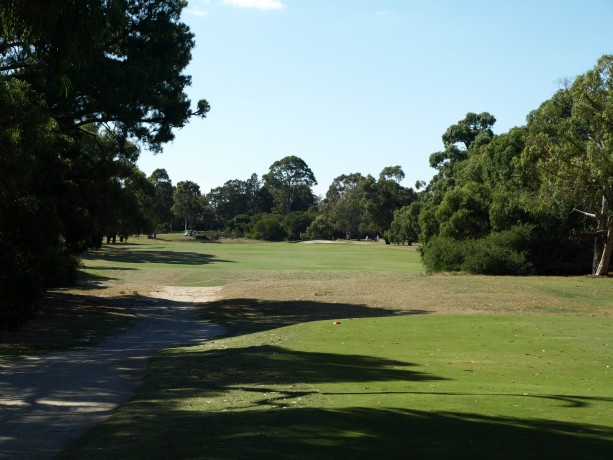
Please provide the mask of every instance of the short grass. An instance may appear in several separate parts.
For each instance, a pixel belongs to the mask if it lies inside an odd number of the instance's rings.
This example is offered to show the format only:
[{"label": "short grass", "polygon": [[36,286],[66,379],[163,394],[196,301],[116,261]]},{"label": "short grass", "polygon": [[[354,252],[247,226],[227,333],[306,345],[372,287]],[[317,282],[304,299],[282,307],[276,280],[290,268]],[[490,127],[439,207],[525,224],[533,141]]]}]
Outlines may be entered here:
[{"label": "short grass", "polygon": [[167,350],[152,360],[144,386],[132,401],[65,453],[64,458],[339,459],[344,458],[610,458],[613,442],[613,391],[612,314],[613,282],[586,277],[510,278],[446,275],[424,276],[415,249],[372,244],[194,243],[175,237],[155,242],[139,241],[134,245],[111,247],[87,257],[86,274],[107,284],[106,292],[145,293],[156,285],[224,285],[221,299],[200,307],[202,317],[228,325],[229,335],[194,347]]},{"label": "short grass", "polygon": [[61,458],[128,458],[277,459],[400,458],[609,458],[613,441],[613,398],[611,392],[613,367],[609,342],[613,324],[601,318],[537,317],[454,315],[411,315],[393,317],[310,322],[207,342],[199,346],[165,351],[150,364],[147,382],[138,395],[108,422],[95,429]]}]

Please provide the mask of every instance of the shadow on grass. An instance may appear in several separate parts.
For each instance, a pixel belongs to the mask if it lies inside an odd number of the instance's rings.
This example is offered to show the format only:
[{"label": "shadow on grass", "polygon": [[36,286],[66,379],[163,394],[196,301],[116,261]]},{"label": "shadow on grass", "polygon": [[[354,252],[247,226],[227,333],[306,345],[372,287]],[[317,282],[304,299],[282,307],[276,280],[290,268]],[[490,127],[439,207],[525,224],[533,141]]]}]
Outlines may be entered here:
[{"label": "shadow on grass", "polygon": [[227,299],[210,302],[200,307],[197,314],[202,319],[223,324],[229,327],[229,335],[236,335],[318,320],[337,320],[347,318],[359,318],[412,315],[431,313],[426,310],[403,310],[363,305],[306,301],[277,301],[246,298]]},{"label": "shadow on grass", "polygon": [[[287,404],[295,398],[320,393],[312,385],[321,383],[380,382],[402,381],[407,382],[439,381],[448,379],[416,370],[413,363],[370,356],[360,355],[297,351],[273,345],[261,345],[239,348],[217,349],[209,351],[184,353],[169,353],[170,358],[159,360],[154,369],[163,376],[169,376],[182,382],[182,392],[194,392],[201,396],[213,396],[236,390],[251,393],[245,401],[245,406],[277,405],[282,406]],[[272,389],[276,385],[290,386],[292,389]],[[206,365],[195,368],[194,363],[206,362]]]},{"label": "shadow on grass", "polygon": [[[139,270],[137,269],[132,267],[114,266],[97,266],[89,265],[88,264],[87,269],[92,270],[99,270],[120,271],[130,271]],[[108,279],[112,279],[110,278],[105,278]],[[92,275],[90,276],[94,276],[96,275]],[[100,277],[103,278],[105,277]]]},{"label": "shadow on grass", "polygon": [[[230,263],[233,261],[227,260],[219,259],[212,255],[193,252],[174,251],[162,250],[125,250],[122,245],[118,247],[112,246],[104,246],[102,249],[86,253],[81,258],[85,260],[104,260],[117,263],[141,263],[191,265],[204,265],[214,263]],[[108,269],[108,267],[103,268]]]},{"label": "shadow on grass", "polygon": [[[141,392],[108,423],[100,425],[59,458],[101,458],[164,459],[169,458],[328,459],[485,458],[510,459],[609,459],[613,436],[609,426],[478,414],[465,411],[422,411],[409,408],[409,400],[403,408],[388,407],[384,390],[370,392],[374,382],[385,383],[385,388],[399,381],[407,391],[394,392],[408,397],[437,394],[421,390],[430,382],[445,381],[445,377],[424,372],[413,363],[386,358],[353,354],[298,351],[283,347],[274,332],[259,334],[247,344],[238,337],[193,349],[167,350],[152,361],[147,381]],[[209,303],[199,309],[205,319],[230,325],[234,335],[315,320],[407,314],[403,312],[360,305],[319,303],[310,301],[278,302],[253,299],[231,299]],[[535,395],[531,397],[552,399],[576,410],[598,400],[582,396],[556,395]],[[365,407],[342,407],[354,396],[373,394],[372,404],[363,396],[360,400]],[[463,393],[440,393],[441,397],[471,396]],[[324,384],[335,384],[333,393],[320,389]],[[514,398],[520,395],[482,395]],[[428,313],[416,310],[408,314]]]},{"label": "shadow on grass", "polygon": [[26,324],[15,331],[0,331],[0,356],[15,356],[27,353],[34,353],[83,347],[95,345],[108,336],[122,332],[133,326],[136,319],[129,307],[139,302],[140,298],[130,296],[114,297],[101,297],[67,293],[57,290],[46,294],[36,315]]},{"label": "shadow on grass", "polygon": [[[197,412],[164,407],[159,417],[132,412],[130,417],[101,427],[95,434],[103,435],[95,442],[84,444],[82,449],[74,449],[61,458],[118,458],[122,456],[137,459],[188,458],[259,459],[485,459],[491,458],[502,459],[609,459],[613,445],[607,427],[575,423],[566,423],[544,420],[527,420],[510,417],[491,417],[473,413],[433,412],[388,408],[361,408],[331,409],[297,408],[255,411],[241,414],[229,412]],[[148,432],[157,434],[153,436],[142,436]]]}]

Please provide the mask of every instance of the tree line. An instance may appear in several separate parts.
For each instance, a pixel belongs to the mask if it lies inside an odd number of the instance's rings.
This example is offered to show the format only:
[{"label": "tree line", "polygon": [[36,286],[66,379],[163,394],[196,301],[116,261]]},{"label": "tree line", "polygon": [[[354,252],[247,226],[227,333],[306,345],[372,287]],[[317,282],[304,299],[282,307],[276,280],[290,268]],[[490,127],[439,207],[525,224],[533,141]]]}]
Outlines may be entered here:
[{"label": "tree line", "polygon": [[186,3],[182,0],[85,0],[74,2],[59,0],[15,1],[0,2],[0,328],[10,328],[27,318],[33,311],[46,288],[69,283],[74,279],[79,261],[78,257],[84,250],[100,245],[104,236],[124,238],[150,225],[140,211],[151,196],[151,183],[135,165],[141,147],[160,152],[163,144],[173,139],[173,129],[183,127],[192,116],[205,116],[210,107],[204,99],[192,106],[184,91],[191,78],[183,72],[191,58],[194,36],[179,17]]},{"label": "tree line", "polygon": [[613,56],[605,55],[586,73],[567,83],[539,107],[528,114],[526,124],[494,135],[495,117],[489,113],[469,113],[442,134],[443,150],[430,154],[429,163],[437,172],[428,184],[419,180],[414,189],[400,184],[405,175],[400,166],[385,167],[377,178],[357,172],[344,174],[334,179],[324,198],[318,202],[309,188],[317,182],[308,166],[298,157],[287,157],[275,163],[260,183],[256,174],[246,181],[232,180],[203,197],[209,228],[229,231],[241,236],[269,239],[383,237],[387,243],[406,244],[418,243],[427,271],[460,271],[494,275],[577,274],[607,275],[613,250],[613,214],[611,208],[613,185]]},{"label": "tree line", "polygon": [[613,186],[613,97],[613,56],[602,56],[594,68],[567,84],[527,116],[527,124],[498,135],[492,133],[495,117],[487,113],[469,114],[442,134],[444,149],[430,155],[430,163],[437,173],[410,209],[399,210],[397,216],[403,222],[402,227],[421,242],[424,263],[430,271],[455,270],[491,274],[566,274],[589,273],[598,276],[607,276],[613,244],[613,216],[611,209]]},{"label": "tree line", "polygon": [[287,156],[273,163],[261,180],[255,172],[247,180],[233,179],[203,195],[198,184],[191,181],[180,181],[175,187],[164,169],[155,170],[149,179],[154,186],[155,194],[152,204],[154,223],[152,232],[154,237],[158,232],[182,229],[190,233],[195,230],[197,237],[205,238],[220,235],[277,241],[282,240],[376,237],[386,238],[395,210],[412,203],[417,196],[413,189],[399,185],[405,174],[399,166],[385,167],[377,179],[370,175],[364,176],[359,173],[344,174],[336,178],[330,186],[325,198],[321,199],[313,193],[312,187],[317,184],[315,176],[305,161],[296,156]]}]

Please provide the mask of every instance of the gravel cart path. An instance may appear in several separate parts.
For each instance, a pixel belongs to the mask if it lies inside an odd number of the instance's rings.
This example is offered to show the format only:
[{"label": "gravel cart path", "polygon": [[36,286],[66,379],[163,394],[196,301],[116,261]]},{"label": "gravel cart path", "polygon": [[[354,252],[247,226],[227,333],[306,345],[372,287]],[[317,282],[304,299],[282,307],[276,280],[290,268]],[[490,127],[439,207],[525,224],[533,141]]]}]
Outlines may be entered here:
[{"label": "gravel cart path", "polygon": [[140,384],[149,358],[161,349],[200,342],[225,332],[222,326],[197,320],[193,314],[193,304],[213,300],[220,288],[189,288],[168,286],[151,293],[156,300],[134,308],[139,318],[135,327],[128,332],[112,337],[94,348],[32,356],[11,362],[8,366],[0,368],[0,459],[52,459],[89,429],[111,415],[114,409],[128,400]]}]

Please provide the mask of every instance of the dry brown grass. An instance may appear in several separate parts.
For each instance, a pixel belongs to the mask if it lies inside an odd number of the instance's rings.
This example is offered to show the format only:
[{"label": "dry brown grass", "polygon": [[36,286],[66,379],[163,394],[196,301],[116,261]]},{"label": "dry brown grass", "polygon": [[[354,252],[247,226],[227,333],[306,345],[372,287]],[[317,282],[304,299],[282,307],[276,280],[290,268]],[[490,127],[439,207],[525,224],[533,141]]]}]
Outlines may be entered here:
[{"label": "dry brown grass", "polygon": [[613,283],[609,280],[601,280],[584,277],[563,278],[462,276],[458,275],[408,275],[397,273],[351,273],[291,272],[262,271],[255,273],[243,272],[235,281],[225,286],[221,292],[223,299],[263,299],[275,301],[301,301],[363,305],[371,307],[409,311],[416,310],[437,313],[523,314],[547,314],[589,316],[610,316],[613,312]]}]

